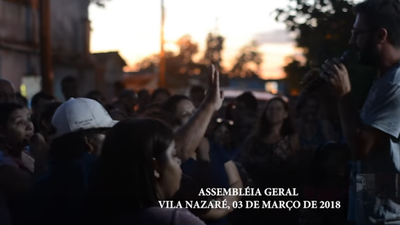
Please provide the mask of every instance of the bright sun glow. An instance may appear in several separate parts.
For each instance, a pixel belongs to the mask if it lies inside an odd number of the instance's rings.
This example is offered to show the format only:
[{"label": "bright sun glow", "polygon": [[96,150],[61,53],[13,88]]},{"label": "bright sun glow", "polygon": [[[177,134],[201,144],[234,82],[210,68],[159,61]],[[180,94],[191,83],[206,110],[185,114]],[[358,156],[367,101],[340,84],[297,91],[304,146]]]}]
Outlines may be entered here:
[{"label": "bright sun glow", "polygon": [[[262,78],[278,79],[285,77],[281,67],[285,65],[285,57],[297,52],[294,47],[292,41],[283,41],[272,31],[279,30],[284,30],[285,26],[281,23],[276,22],[271,14],[276,8],[285,7],[288,1],[244,0],[231,1],[227,0],[205,0],[201,1],[189,0],[165,0],[165,28],[166,50],[176,51],[178,50],[174,44],[177,39],[186,34],[191,35],[193,40],[199,44],[199,54],[195,56],[195,60],[201,58],[205,47],[205,41],[208,33],[217,29],[220,34],[225,37],[223,56],[223,66],[230,68],[238,55],[240,49],[258,36],[262,36],[259,50],[263,53],[263,62],[260,73]],[[91,52],[113,51],[118,50],[128,64],[127,71],[134,67],[136,62],[149,55],[159,52],[160,48],[161,5],[159,0],[146,1],[142,0],[114,0],[106,3],[105,9],[92,5],[89,9],[90,19],[92,23]]]}]

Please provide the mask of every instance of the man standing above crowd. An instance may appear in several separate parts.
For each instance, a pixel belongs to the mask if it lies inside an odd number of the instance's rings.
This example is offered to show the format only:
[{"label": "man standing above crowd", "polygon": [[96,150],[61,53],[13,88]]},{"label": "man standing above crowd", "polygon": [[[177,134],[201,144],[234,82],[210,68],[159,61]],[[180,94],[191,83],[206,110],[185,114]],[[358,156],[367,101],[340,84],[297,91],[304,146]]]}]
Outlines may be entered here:
[{"label": "man standing above crowd", "polygon": [[[352,91],[348,73],[345,66],[337,59],[326,62],[323,67],[325,79],[330,83],[337,96],[337,100],[342,127],[346,140],[353,155],[359,162],[359,169],[358,173],[367,174],[389,173],[394,175],[400,172],[400,122],[399,118],[400,112],[400,27],[398,23],[400,19],[400,0],[367,0],[353,7],[356,17],[353,27],[350,44],[357,48],[360,54],[360,62],[373,66],[377,69],[379,75],[370,90],[369,94],[359,115],[350,97]],[[378,210],[385,208],[378,203],[374,214],[367,213],[372,222],[383,222],[395,218],[393,212],[389,213],[390,210]]]}]

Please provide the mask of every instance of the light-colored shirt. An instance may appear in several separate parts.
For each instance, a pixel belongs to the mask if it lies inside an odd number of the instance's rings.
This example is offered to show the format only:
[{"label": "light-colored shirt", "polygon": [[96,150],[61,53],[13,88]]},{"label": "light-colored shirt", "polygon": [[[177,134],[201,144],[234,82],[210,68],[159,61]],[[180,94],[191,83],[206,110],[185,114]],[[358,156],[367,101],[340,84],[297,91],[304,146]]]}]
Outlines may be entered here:
[{"label": "light-colored shirt", "polygon": [[360,169],[359,173],[365,174],[388,173],[400,173],[400,141],[399,137],[400,133],[400,62],[386,72],[385,74],[375,81],[369,92],[369,94],[365,102],[360,115],[363,124],[373,127],[389,135],[391,137],[377,149],[373,149],[371,153],[367,158],[360,161]]}]

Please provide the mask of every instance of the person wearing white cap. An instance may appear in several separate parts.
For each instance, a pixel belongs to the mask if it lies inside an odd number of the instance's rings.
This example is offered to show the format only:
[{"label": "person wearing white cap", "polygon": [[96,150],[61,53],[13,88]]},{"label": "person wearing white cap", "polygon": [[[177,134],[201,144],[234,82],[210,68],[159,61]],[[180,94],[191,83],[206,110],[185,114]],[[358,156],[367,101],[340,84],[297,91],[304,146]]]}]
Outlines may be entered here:
[{"label": "person wearing white cap", "polygon": [[22,220],[20,224],[72,224],[72,219],[76,217],[80,212],[81,202],[86,191],[90,171],[99,154],[102,143],[105,137],[106,132],[115,125],[118,121],[112,120],[108,113],[101,104],[94,100],[85,98],[72,98],[65,102],[58,108],[53,116],[52,121],[55,131],[52,137],[49,154],[49,165],[48,169],[37,182],[26,199],[20,218],[27,218]]}]

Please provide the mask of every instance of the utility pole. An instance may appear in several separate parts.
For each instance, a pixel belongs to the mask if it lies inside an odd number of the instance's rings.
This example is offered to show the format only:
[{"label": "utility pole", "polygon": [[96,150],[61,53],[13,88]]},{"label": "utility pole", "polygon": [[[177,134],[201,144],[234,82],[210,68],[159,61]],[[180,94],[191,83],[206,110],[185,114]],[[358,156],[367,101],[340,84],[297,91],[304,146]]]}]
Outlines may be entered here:
[{"label": "utility pole", "polygon": [[164,42],[165,44],[164,35],[164,29],[165,15],[164,0],[161,0],[161,49],[160,54],[159,75],[159,87],[165,87],[166,85],[165,79],[166,67],[165,55],[164,48]]},{"label": "utility pole", "polygon": [[40,40],[41,62],[41,78],[42,90],[48,94],[53,95],[53,79],[52,58],[51,43],[50,20],[50,0],[40,0]]}]

